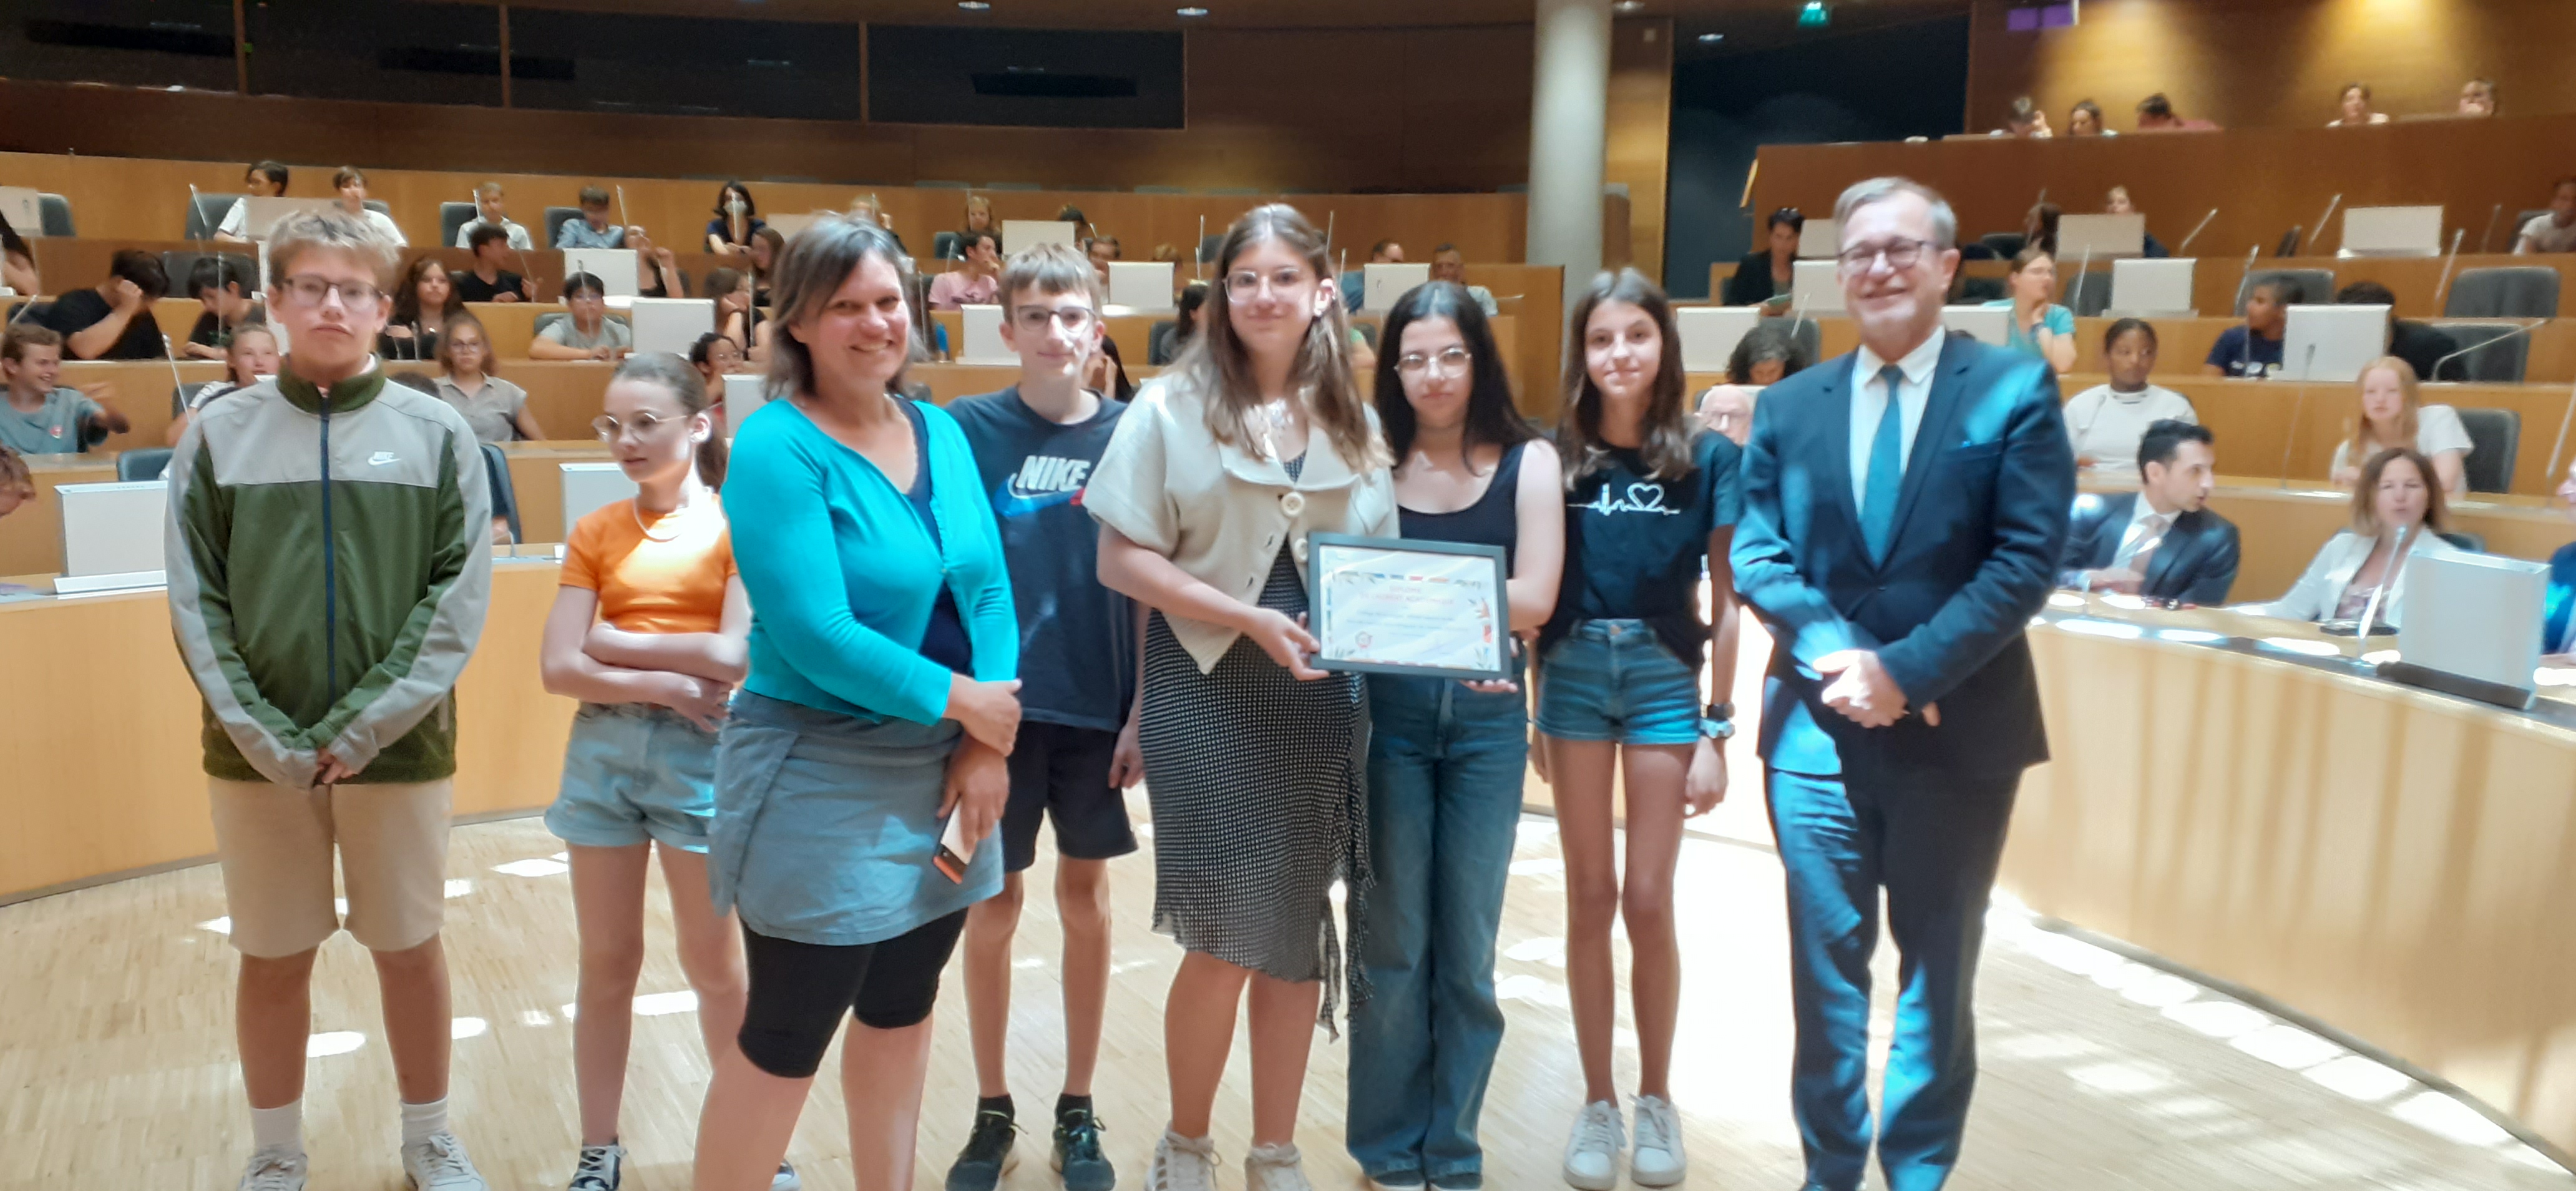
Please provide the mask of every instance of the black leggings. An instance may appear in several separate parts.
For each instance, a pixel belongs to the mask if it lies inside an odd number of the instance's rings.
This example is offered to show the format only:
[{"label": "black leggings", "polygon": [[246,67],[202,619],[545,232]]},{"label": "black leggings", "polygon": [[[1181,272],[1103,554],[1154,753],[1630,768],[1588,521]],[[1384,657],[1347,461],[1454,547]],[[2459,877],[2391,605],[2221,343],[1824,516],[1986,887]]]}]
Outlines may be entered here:
[{"label": "black leggings", "polygon": [[848,1011],[865,1027],[883,1030],[903,1029],[928,1020],[936,1001],[941,976],[967,919],[962,910],[881,942],[847,946],[816,945],[765,936],[744,927],[749,999],[737,1042],[746,1058],[765,1073],[786,1078],[813,1077],[839,1025],[840,1014]]}]

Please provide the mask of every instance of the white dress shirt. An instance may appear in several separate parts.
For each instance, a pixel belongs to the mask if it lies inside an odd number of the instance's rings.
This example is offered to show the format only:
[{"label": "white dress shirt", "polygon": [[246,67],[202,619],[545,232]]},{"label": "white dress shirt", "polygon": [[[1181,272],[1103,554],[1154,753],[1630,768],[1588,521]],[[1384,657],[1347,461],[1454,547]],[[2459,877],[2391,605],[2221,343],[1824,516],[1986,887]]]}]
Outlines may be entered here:
[{"label": "white dress shirt", "polygon": [[2177,515],[2157,512],[2143,492],[2133,503],[2133,513],[2109,567],[2113,571],[2128,569],[2139,553],[2151,543],[2159,543],[2170,530]]},{"label": "white dress shirt", "polygon": [[[1868,469],[1872,446],[1889,397],[1878,374],[1889,363],[1864,345],[1857,351],[1852,382],[1850,445],[1851,478],[1855,507],[1865,512]],[[1923,341],[1895,363],[1903,375],[1897,396],[1900,403],[1900,475],[1910,461],[1911,449],[1926,409],[1932,379],[1946,336],[1938,325]]]}]

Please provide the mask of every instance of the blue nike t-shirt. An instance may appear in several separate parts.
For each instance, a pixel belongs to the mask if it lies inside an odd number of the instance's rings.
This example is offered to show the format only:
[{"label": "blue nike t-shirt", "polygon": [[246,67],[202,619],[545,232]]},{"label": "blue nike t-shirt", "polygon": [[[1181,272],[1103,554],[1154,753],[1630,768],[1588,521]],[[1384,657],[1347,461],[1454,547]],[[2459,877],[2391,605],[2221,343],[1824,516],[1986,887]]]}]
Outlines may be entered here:
[{"label": "blue nike t-shirt", "polygon": [[1098,527],[1082,506],[1082,492],[1127,405],[1104,397],[1095,416],[1076,424],[1058,424],[1034,412],[1013,388],[961,399],[944,406],[972,445],[984,487],[992,501],[1011,578],[1021,631],[1020,698],[1027,719],[1114,732],[1122,727],[1134,690],[1136,663],[1132,602],[1102,585],[1097,576]]}]

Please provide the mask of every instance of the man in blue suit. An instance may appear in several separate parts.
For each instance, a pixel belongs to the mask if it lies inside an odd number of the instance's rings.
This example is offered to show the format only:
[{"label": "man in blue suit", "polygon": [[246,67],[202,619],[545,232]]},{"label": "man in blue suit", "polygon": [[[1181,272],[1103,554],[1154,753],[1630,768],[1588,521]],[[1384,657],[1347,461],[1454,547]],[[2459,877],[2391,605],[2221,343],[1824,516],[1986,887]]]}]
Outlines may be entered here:
[{"label": "man in blue suit", "polygon": [[2205,505],[2214,485],[2214,435],[2204,426],[2172,419],[2151,422],[2141,439],[2138,462],[2142,486],[2139,492],[2115,494],[2088,493],[2076,499],[2061,568],[2060,585],[2087,591],[2110,591],[2209,606],[2224,604],[2240,565],[2240,537],[2234,525]]},{"label": "man in blue suit", "polygon": [[1872,957],[1882,889],[1903,975],[1875,1143],[1891,1191],[1941,1188],[1956,1162],[1976,1072],[1971,1001],[1983,920],[2021,771],[2046,758],[2045,731],[2024,627],[2049,594],[2066,534],[2076,472],[2053,377],[2043,360],[1945,335],[1940,312],[1958,263],[1955,216],[1937,193],[1901,178],[1857,183],[1839,199],[1841,285],[1863,346],[1773,386],[1760,401],[1743,464],[1743,512],[1732,551],[1736,586],[1774,639],[1758,747],[1787,884],[1797,1035],[1792,1093],[1812,1191],[1858,1189],[1874,1137],[1866,1081]]}]

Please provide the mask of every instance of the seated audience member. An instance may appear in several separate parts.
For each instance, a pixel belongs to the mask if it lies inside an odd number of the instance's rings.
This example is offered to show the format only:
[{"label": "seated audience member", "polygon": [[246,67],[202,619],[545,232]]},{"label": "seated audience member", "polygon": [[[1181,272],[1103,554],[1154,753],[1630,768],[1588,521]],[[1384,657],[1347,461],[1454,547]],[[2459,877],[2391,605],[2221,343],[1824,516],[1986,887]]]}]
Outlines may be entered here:
[{"label": "seated audience member", "polygon": [[333,185],[339,204],[344,211],[365,223],[397,247],[407,247],[408,240],[389,215],[365,206],[368,194],[364,174],[352,166],[344,166],[334,173]]},{"label": "seated audience member", "polygon": [[1060,207],[1054,217],[1055,221],[1073,224],[1077,239],[1086,243],[1091,233],[1088,219],[1081,209],[1071,204],[1067,204]]},{"label": "seated audience member", "polygon": [[224,359],[235,330],[245,325],[256,325],[266,322],[264,305],[249,292],[254,283],[249,270],[239,257],[213,256],[200,258],[192,268],[189,283],[190,293],[205,307],[180,351],[189,359]]},{"label": "seated audience member", "polygon": [[721,188],[713,209],[714,217],[708,222],[705,233],[706,251],[721,256],[747,256],[753,234],[768,225],[757,216],[757,209],[747,188],[738,181],[727,181]]},{"label": "seated audience member", "polygon": [[2137,130],[2141,132],[2174,131],[2206,131],[2217,130],[2219,126],[2208,120],[2180,116],[2167,96],[2156,92],[2137,104]]},{"label": "seated audience member", "polygon": [[929,287],[928,302],[933,310],[956,310],[966,305],[992,305],[997,303],[1001,262],[998,237],[990,232],[964,233],[965,254],[962,266],[937,276]]},{"label": "seated audience member", "polygon": [[1733,306],[1764,305],[1785,309],[1793,292],[1794,266],[1805,219],[1797,208],[1783,207],[1771,213],[1766,220],[1766,237],[1761,248],[1740,260],[1721,293],[1723,304]]},{"label": "seated audience member", "polygon": [[2023,232],[2025,249],[2037,247],[2054,256],[2057,252],[2059,229],[2062,218],[2062,209],[2056,204],[2043,201],[2035,204],[2026,212]]},{"label": "seated audience member", "polygon": [[2498,108],[2497,86],[2492,79],[2477,78],[2468,81],[2463,86],[2457,103],[2456,112],[2459,116],[2481,118],[2496,116]]},{"label": "seated audience member", "polygon": [[383,360],[427,361],[436,359],[438,330],[449,318],[464,313],[462,297],[452,276],[434,256],[425,255],[414,258],[402,271],[392,296],[392,308],[387,326],[379,336],[377,353]]},{"label": "seated audience member", "polygon": [[130,428],[129,420],[112,405],[113,388],[101,383],[77,389],[58,385],[63,354],[63,338],[47,327],[19,324],[0,336],[0,377],[7,383],[6,408],[0,408],[0,444],[24,455],[81,453]]},{"label": "seated audience member", "polygon": [[152,304],[167,292],[168,282],[157,255],[138,249],[119,249],[111,256],[110,276],[95,287],[76,290],[56,298],[45,313],[43,324],[63,336],[63,356],[79,360],[161,359],[168,355],[167,339],[153,318]]},{"label": "seated audience member", "polygon": [[894,233],[894,220],[891,211],[886,208],[877,194],[872,192],[855,198],[846,211],[845,216],[854,221],[870,223],[882,228],[894,237],[898,250],[903,248],[902,238]]},{"label": "seated audience member", "polygon": [[1724,435],[1740,446],[1749,440],[1752,419],[1759,391],[1810,366],[1804,349],[1790,329],[1763,320],[1741,338],[1731,354],[1727,370],[1727,382],[1709,388],[1696,404],[1697,416],[1703,426]]},{"label": "seated audience member", "polygon": [[608,189],[595,185],[585,185],[577,195],[578,216],[567,217],[555,231],[554,244],[557,249],[605,249],[626,247],[628,228],[611,224],[609,220],[612,198]]},{"label": "seated audience member", "polygon": [[754,306],[765,307],[769,306],[772,271],[776,261],[782,258],[785,250],[785,237],[774,227],[765,226],[754,233],[750,249],[750,271],[753,281]]},{"label": "seated audience member", "polygon": [[453,245],[459,248],[474,248],[474,234],[485,228],[497,229],[504,234],[508,247],[523,252],[532,250],[534,246],[526,228],[509,219],[506,212],[506,191],[498,181],[487,181],[475,187],[474,198],[477,209],[477,215],[459,226]]},{"label": "seated audience member", "polygon": [[[2576,542],[2557,548],[2549,560],[2549,575],[2544,604],[2542,649],[2545,663],[2559,667],[2576,666]],[[2576,519],[2576,462],[2571,462],[2569,469],[2555,493],[2564,514]],[[0,509],[5,511],[6,492],[0,489]],[[5,490],[5,477],[0,477],[0,488]]]},{"label": "seated audience member", "polygon": [[[2386,353],[2404,360],[2414,368],[2419,379],[2432,379],[2435,364],[2459,349],[2457,342],[2439,329],[2418,321],[2398,319],[2391,317]],[[2393,312],[2396,296],[2383,283],[2359,280],[2338,290],[2334,299],[2337,304],[2388,306]]]},{"label": "seated audience member", "polygon": [[502,262],[512,254],[507,232],[502,227],[487,225],[473,229],[467,246],[473,253],[473,266],[470,272],[451,275],[462,302],[510,302],[534,300],[534,288],[527,280],[502,268]]},{"label": "seated audience member", "polygon": [[1149,363],[1158,367],[1168,365],[1178,358],[1196,333],[1199,315],[1207,297],[1208,287],[1207,282],[1194,280],[1186,284],[1176,299],[1174,316],[1170,323],[1156,326],[1149,335]]},{"label": "seated audience member", "polygon": [[21,295],[32,297],[45,293],[32,248],[4,217],[0,217],[0,286]]},{"label": "seated audience member", "polygon": [[2416,374],[2404,360],[2386,356],[2365,365],[2356,383],[2358,408],[2353,437],[2338,444],[2330,465],[2330,476],[2337,485],[2354,484],[2360,476],[2359,460],[2366,460],[2387,449],[2404,446],[2429,461],[2434,479],[2447,496],[2465,492],[2464,461],[2475,447],[2455,409],[2447,405],[2422,405]]},{"label": "seated audience member", "polygon": [[963,221],[960,228],[962,232],[989,232],[999,234],[1000,226],[994,215],[990,199],[985,196],[970,194],[965,201],[963,212]]},{"label": "seated audience member", "polygon": [[2135,475],[2131,464],[2149,427],[2162,421],[2197,424],[2196,411],[2187,397],[2149,382],[2158,352],[2157,334],[2151,324],[2137,318],[2122,318],[2113,323],[2105,333],[2105,361],[2111,381],[2080,392],[2065,403],[2063,419],[2080,467],[2117,475]]},{"label": "seated audience member", "polygon": [[1084,248],[1103,286],[1109,285],[1110,263],[1123,259],[1123,247],[1115,236],[1096,236],[1084,242]]},{"label": "seated audience member", "polygon": [[2443,555],[2463,553],[2440,535],[2450,528],[2445,497],[2431,479],[2430,464],[2413,449],[2401,447],[2378,452],[2363,467],[2352,499],[2352,526],[2329,539],[2291,590],[2280,599],[2244,609],[2257,614],[2302,621],[2359,621],[2374,593],[2387,588],[2371,623],[2389,630],[2403,622],[2404,562],[2414,554]]},{"label": "seated audience member", "polygon": [[2013,258],[2006,283],[2008,297],[1982,303],[1986,308],[2009,308],[2013,314],[2004,347],[2041,358],[2060,374],[2073,368],[2077,354],[2073,337],[2075,326],[2072,310],[2053,300],[2056,290],[2055,261],[2046,248],[2026,247]]},{"label": "seated audience member", "polygon": [[2072,137],[2111,136],[2119,135],[2104,124],[2102,109],[2096,102],[2088,98],[2078,101],[2070,110],[2068,121],[2068,135]]},{"label": "seated audience member", "polygon": [[2339,108],[2337,118],[2329,122],[2328,128],[2346,128],[2389,123],[2390,117],[2385,113],[2373,111],[2371,105],[2371,90],[2367,84],[2359,82],[2346,83],[2339,94]]},{"label": "seated audience member", "polygon": [[30,470],[18,452],[4,444],[0,444],[0,518],[32,503],[36,500],[36,489]]},{"label": "seated audience member", "polygon": [[585,271],[566,277],[562,294],[569,313],[538,331],[527,352],[530,359],[617,361],[631,352],[633,345],[632,330],[626,323],[608,317],[603,280]]},{"label": "seated audience member", "polygon": [[[2136,214],[2136,207],[2125,186],[2113,186],[2107,194],[2104,214]],[[2141,256],[2148,258],[2170,258],[2170,250],[2155,238],[2152,232],[2143,232]]]},{"label": "seated audience member", "polygon": [[2222,331],[2203,364],[2204,375],[2265,380],[2282,369],[2287,308],[2304,300],[2301,286],[2293,279],[2275,276],[2257,280],[2247,293],[2245,323]]},{"label": "seated audience member", "polygon": [[1444,243],[1434,250],[1428,279],[1462,285],[1489,319],[1500,316],[1499,305],[1492,293],[1485,286],[1465,284],[1464,253],[1452,244]]},{"label": "seated audience member", "polygon": [[746,356],[742,348],[730,338],[720,333],[711,331],[700,337],[691,347],[688,358],[692,366],[697,370],[709,393],[719,395],[724,392],[723,376],[747,371]]},{"label": "seated audience member", "polygon": [[2535,216],[2520,229],[2513,252],[2519,254],[2576,252],[2576,175],[2559,179],[2555,185],[2547,214]]},{"label": "seated audience member", "polygon": [[[289,181],[289,168],[275,160],[264,160],[247,167],[244,178],[245,189],[250,197],[279,197],[284,195]],[[221,219],[215,232],[215,239],[231,242],[247,242],[250,238],[248,202],[244,200],[236,200]]]},{"label": "seated audience member", "polygon": [[436,358],[441,370],[436,382],[437,395],[461,413],[483,443],[506,444],[517,439],[542,440],[545,435],[527,405],[527,395],[521,387],[490,374],[495,362],[484,326],[469,312],[452,317],[442,329]]},{"label": "seated audience member", "polygon": [[[1365,301],[1365,269],[1344,271],[1338,282],[1341,296],[1347,311],[1357,313],[1362,309]],[[1402,245],[1396,241],[1389,239],[1380,241],[1372,246],[1366,263],[1386,264],[1391,263],[1405,263]]]},{"label": "seated audience member", "polygon": [[1100,343],[1099,356],[1108,362],[1103,384],[1089,386],[1115,397],[1122,402],[1132,400],[1136,389],[1125,370],[1120,352],[1115,340],[1104,335]]},{"label": "seated audience member", "polygon": [[676,254],[672,249],[655,245],[641,227],[628,227],[626,242],[638,255],[638,297],[688,297],[690,292],[687,276],[677,267]]},{"label": "seated audience member", "polygon": [[226,348],[226,378],[173,390],[172,398],[172,420],[165,432],[165,445],[175,446],[196,412],[213,399],[234,391],[248,388],[279,373],[280,354],[275,334],[266,324],[256,323],[243,326],[232,336]]},{"label": "seated audience member", "polygon": [[2053,136],[2043,111],[2030,96],[2021,96],[2012,101],[2003,127],[1996,129],[1992,135],[2028,139],[2046,139]]},{"label": "seated audience member", "polygon": [[757,345],[756,328],[761,322],[759,309],[753,301],[753,280],[749,273],[734,268],[718,268],[710,271],[705,283],[705,295],[715,300],[715,331],[732,339],[748,353]]},{"label": "seated audience member", "polygon": [[2059,586],[2207,605],[2223,604],[2239,569],[2240,543],[2236,526],[2204,506],[2214,486],[2214,437],[2209,430],[2191,422],[2169,419],[2152,422],[2140,436],[2133,464],[2142,484],[2138,492],[2114,494],[2084,493],[2076,501],[2061,564]]}]

